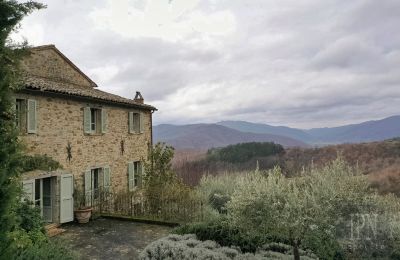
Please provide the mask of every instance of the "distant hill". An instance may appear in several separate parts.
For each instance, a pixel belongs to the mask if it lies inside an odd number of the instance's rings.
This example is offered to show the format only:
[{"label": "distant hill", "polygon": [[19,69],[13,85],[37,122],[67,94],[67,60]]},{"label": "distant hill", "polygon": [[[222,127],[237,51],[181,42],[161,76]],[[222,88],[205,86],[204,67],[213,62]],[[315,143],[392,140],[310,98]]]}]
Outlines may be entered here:
[{"label": "distant hill", "polygon": [[153,127],[153,137],[155,142],[161,141],[169,144],[178,149],[206,149],[216,147],[221,147],[233,144],[249,142],[274,142],[280,144],[285,147],[307,147],[308,145],[301,141],[288,137],[272,134],[250,133],[243,132],[220,125],[214,124],[203,124],[181,125],[162,124]]},{"label": "distant hill", "polygon": [[314,143],[314,137],[310,134],[303,130],[284,126],[273,126],[265,124],[256,123],[252,123],[244,121],[221,121],[216,124],[234,129],[239,131],[246,132],[264,134],[271,134],[284,136],[299,140],[308,143]]},{"label": "distant hill", "polygon": [[263,134],[272,134],[289,137],[310,144],[328,144],[351,143],[355,143],[377,141],[381,141],[400,136],[400,116],[393,116],[381,120],[369,121],[358,124],[347,125],[338,127],[326,128],[317,128],[306,130],[293,128],[282,126],[273,126],[265,124],[253,123],[242,121],[223,121],[216,124],[224,126],[240,131]]},{"label": "distant hill", "polygon": [[376,141],[380,141],[400,136],[400,116],[393,116],[381,120],[369,121],[363,123],[331,128],[318,128],[306,130],[307,133],[314,137],[316,141],[327,143],[342,143],[346,142],[351,143],[365,142]]}]

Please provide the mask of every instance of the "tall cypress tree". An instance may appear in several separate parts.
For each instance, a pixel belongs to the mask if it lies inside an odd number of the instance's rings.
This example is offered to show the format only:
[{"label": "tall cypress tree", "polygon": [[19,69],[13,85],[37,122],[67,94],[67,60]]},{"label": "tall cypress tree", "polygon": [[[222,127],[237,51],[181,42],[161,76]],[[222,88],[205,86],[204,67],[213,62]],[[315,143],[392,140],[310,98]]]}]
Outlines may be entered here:
[{"label": "tall cypress tree", "polygon": [[7,241],[7,234],[14,226],[15,215],[13,215],[13,207],[15,204],[17,196],[17,179],[19,171],[19,160],[21,153],[21,148],[18,139],[18,134],[15,126],[14,103],[12,99],[13,92],[18,88],[20,81],[20,76],[18,70],[20,61],[25,52],[24,48],[27,44],[15,44],[9,39],[9,35],[18,28],[20,21],[27,15],[33,11],[44,7],[42,4],[31,1],[24,3],[19,3],[13,0],[0,0],[0,256],[4,249],[8,246],[10,241]]}]

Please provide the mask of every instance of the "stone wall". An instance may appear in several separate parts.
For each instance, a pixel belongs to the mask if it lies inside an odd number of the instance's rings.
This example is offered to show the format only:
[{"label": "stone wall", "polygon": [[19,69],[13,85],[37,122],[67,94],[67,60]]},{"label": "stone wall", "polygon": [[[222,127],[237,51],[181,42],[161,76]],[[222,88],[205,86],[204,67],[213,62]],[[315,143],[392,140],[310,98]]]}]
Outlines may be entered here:
[{"label": "stone wall", "polygon": [[[140,134],[130,134],[128,131],[128,112],[138,110],[125,107],[112,105],[104,103],[96,103],[88,101],[75,100],[71,97],[62,98],[54,96],[50,97],[42,96],[28,93],[26,94],[18,94],[16,98],[21,98],[25,99],[29,98],[37,100],[37,134],[31,134],[22,133],[21,137],[25,143],[28,154],[46,154],[61,163],[65,170],[70,172],[74,175],[75,183],[75,188],[79,187],[83,190],[83,180],[84,172],[92,168],[97,168],[109,166],[111,170],[111,177],[112,189],[115,191],[123,191],[128,189],[127,176],[127,172],[128,162],[137,161],[147,158],[148,150],[151,139],[151,112],[147,110],[142,110],[144,126],[144,132]],[[108,129],[107,133],[101,134],[85,134],[83,128],[83,107],[92,106],[106,108],[108,117]],[[72,148],[72,158],[70,162],[67,158],[67,148],[69,142]],[[121,153],[121,141],[124,141],[124,154]]]},{"label": "stone wall", "polygon": [[28,72],[29,75],[67,83],[71,83],[83,87],[92,87],[93,83],[80,72],[70,61],[55,49],[55,47],[49,46],[51,47],[35,48],[31,49],[31,53],[29,56],[25,57],[22,63],[22,69]]}]

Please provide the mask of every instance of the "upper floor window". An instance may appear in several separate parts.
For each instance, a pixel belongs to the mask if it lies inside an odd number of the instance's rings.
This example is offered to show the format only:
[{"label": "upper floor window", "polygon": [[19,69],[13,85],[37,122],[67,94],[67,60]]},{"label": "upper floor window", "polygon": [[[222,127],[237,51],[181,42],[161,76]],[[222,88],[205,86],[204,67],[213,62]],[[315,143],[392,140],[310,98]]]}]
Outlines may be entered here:
[{"label": "upper floor window", "polygon": [[105,109],[101,108],[85,107],[84,110],[84,132],[89,134],[102,133],[106,133],[107,131],[108,126],[107,121],[107,112]]},{"label": "upper floor window", "polygon": [[129,112],[129,133],[143,133],[144,126],[143,123],[143,113],[135,112]]},{"label": "upper floor window", "polygon": [[36,133],[37,131],[37,101],[32,99],[16,99],[15,104],[15,120],[17,129],[22,133]]}]

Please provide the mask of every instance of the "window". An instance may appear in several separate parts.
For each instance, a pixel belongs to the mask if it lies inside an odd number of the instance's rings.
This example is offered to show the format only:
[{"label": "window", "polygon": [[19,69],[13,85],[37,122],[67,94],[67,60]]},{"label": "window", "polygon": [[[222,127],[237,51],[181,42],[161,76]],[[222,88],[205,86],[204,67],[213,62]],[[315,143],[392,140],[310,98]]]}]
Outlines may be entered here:
[{"label": "window", "polygon": [[15,121],[17,129],[22,133],[36,133],[37,131],[37,101],[32,99],[16,99],[15,104]]},{"label": "window", "polygon": [[94,201],[98,200],[101,192],[109,192],[111,185],[111,173],[110,168],[107,166],[102,168],[93,168],[85,172],[84,178],[85,194],[85,201],[87,206],[92,205]]},{"label": "window", "polygon": [[93,108],[90,108],[91,116],[91,131],[95,133],[98,133],[99,128],[98,126],[100,125],[101,121],[101,115],[99,115],[101,112],[101,110]]},{"label": "window", "polygon": [[22,132],[24,128],[23,126],[25,125],[24,115],[25,115],[26,118],[25,109],[25,101],[22,99],[16,99],[15,106],[15,114],[16,126],[19,131]]},{"label": "window", "polygon": [[101,172],[102,169],[100,168],[95,168],[97,169],[92,169],[91,172],[92,181],[91,186],[93,193],[94,199],[97,199],[99,196],[99,187],[102,186],[99,179],[100,179],[99,176]]},{"label": "window", "polygon": [[88,134],[93,134],[106,133],[107,131],[108,124],[107,123],[107,113],[105,109],[101,108],[85,107],[84,110],[84,132]]},{"label": "window", "polygon": [[129,133],[143,133],[143,114],[138,112],[129,112]]},{"label": "window", "polygon": [[129,163],[128,166],[128,187],[129,191],[133,191],[135,188],[140,187],[141,187],[142,183],[142,174],[143,170],[142,163],[139,161],[134,161],[136,162]]}]

